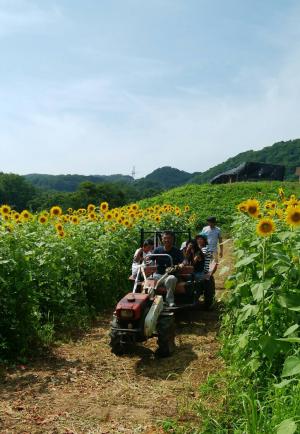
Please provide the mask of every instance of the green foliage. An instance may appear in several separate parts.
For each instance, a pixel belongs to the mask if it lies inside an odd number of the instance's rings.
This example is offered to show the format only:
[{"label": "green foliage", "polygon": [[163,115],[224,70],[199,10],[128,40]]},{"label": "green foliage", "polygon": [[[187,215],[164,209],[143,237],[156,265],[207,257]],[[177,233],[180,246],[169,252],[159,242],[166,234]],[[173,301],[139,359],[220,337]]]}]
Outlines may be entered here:
[{"label": "green foliage", "polygon": [[287,182],[283,183],[274,181],[275,182],[244,182],[231,184],[213,185],[208,184],[200,185],[188,185],[167,191],[158,196],[141,201],[141,206],[151,206],[155,204],[170,203],[175,203],[179,206],[189,205],[191,209],[195,214],[197,228],[202,228],[206,223],[206,218],[212,214],[217,217],[218,223],[227,235],[231,231],[230,227],[234,219],[234,211],[239,203],[250,197],[256,197],[263,200],[268,199],[278,199],[277,190],[282,185],[287,195],[292,193],[296,194],[296,196],[300,194],[300,185],[296,182]]},{"label": "green foliage", "polygon": [[138,236],[136,230],[121,229],[108,235],[103,232],[103,226],[92,224],[74,226],[65,238],[59,239],[51,225],[46,226],[32,222],[18,227],[12,232],[2,232],[0,239],[0,353],[9,356],[26,354],[41,346],[49,344],[53,339],[54,333],[63,332],[86,325],[95,313],[114,304],[123,292],[129,290],[128,281],[132,252],[138,242]]},{"label": "green foliage", "polygon": [[[140,242],[140,228],[155,230],[158,223],[145,214],[137,220],[128,221],[129,227],[99,216],[94,221],[82,216],[79,224],[74,224],[63,218],[54,217],[41,224],[36,216],[16,224],[13,217],[9,220],[0,220],[0,358],[13,358],[28,355],[40,348],[50,345],[57,336],[81,328],[85,328],[96,314],[109,307],[115,305],[122,295],[130,290],[129,277],[133,254]],[[189,225],[188,216],[178,216],[167,212],[160,215],[162,227],[186,229]],[[58,233],[57,224],[63,226],[62,238]]]},{"label": "green foliage", "polygon": [[285,142],[279,142],[257,151],[250,150],[239,154],[229,159],[190,179],[189,183],[200,183],[200,184],[208,182],[215,176],[223,172],[236,167],[243,162],[257,162],[282,165],[286,166],[285,179],[290,180],[296,179],[295,172],[296,167],[300,166],[300,139],[296,139]]},{"label": "green foliage", "polygon": [[133,179],[131,176],[121,175],[119,174],[106,176],[104,175],[91,175],[87,176],[74,174],[62,175],[34,174],[30,174],[24,176],[30,183],[37,187],[41,189],[50,190],[54,190],[62,192],[72,192],[76,191],[81,183],[86,182],[90,182],[96,184],[113,183],[120,182],[125,183],[129,183],[133,181]]},{"label": "green foliage", "polygon": [[205,426],[203,433],[214,432],[222,434],[229,425],[231,432],[244,433],[294,433],[300,430],[300,339],[299,335],[300,315],[300,269],[299,262],[300,240],[300,229],[290,229],[285,221],[276,219],[276,231],[266,238],[259,237],[254,229],[258,221],[241,213],[234,221],[233,228],[236,261],[234,273],[226,286],[232,290],[227,303],[227,309],[222,322],[223,347],[222,354],[231,367],[227,372],[228,377],[226,387],[228,396],[229,408],[213,415],[206,409],[200,408],[199,413],[204,416]]},{"label": "green foliage", "polygon": [[36,193],[36,189],[21,176],[14,174],[5,174],[0,172],[0,205],[5,203],[10,204],[18,211],[23,209],[27,207],[28,202]]}]

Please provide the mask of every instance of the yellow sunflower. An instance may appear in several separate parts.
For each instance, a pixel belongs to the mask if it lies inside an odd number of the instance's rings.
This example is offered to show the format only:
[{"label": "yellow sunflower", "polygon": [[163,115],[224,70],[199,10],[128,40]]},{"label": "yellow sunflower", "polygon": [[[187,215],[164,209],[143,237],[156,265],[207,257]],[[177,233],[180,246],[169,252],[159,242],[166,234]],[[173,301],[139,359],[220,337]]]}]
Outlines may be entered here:
[{"label": "yellow sunflower", "polygon": [[102,202],[100,205],[100,211],[101,209],[102,213],[106,213],[108,211],[109,207],[108,203],[106,202]]},{"label": "yellow sunflower", "polygon": [[39,223],[43,224],[47,223],[47,217],[44,215],[40,215],[38,219]]},{"label": "yellow sunflower", "polygon": [[30,211],[24,210],[21,212],[21,216],[23,220],[29,220],[29,219],[31,216],[32,215],[28,212]]},{"label": "yellow sunflower", "polygon": [[109,221],[113,219],[113,214],[110,212],[106,212],[105,217],[106,220]]},{"label": "yellow sunflower", "polygon": [[269,218],[262,218],[258,223],[256,226],[256,231],[258,235],[265,237],[269,236],[274,232],[276,228],[275,224],[273,220]]},{"label": "yellow sunflower", "polygon": [[135,204],[131,204],[130,209],[133,211],[137,211],[139,207],[138,205],[134,203]]},{"label": "yellow sunflower", "polygon": [[187,205],[185,205],[184,210],[186,212],[190,211],[190,207]]},{"label": "yellow sunflower", "polygon": [[62,231],[58,231],[58,235],[60,238],[64,238],[65,237],[65,233],[62,229]]},{"label": "yellow sunflower", "polygon": [[259,213],[259,202],[255,199],[250,199],[246,202],[247,206],[247,211],[249,215],[253,217],[257,217]]},{"label": "yellow sunflower", "polygon": [[8,205],[2,205],[0,209],[0,212],[4,215],[6,215],[10,213],[11,211],[11,207]]},{"label": "yellow sunflower", "polygon": [[75,215],[73,215],[71,220],[73,224],[79,224],[79,217]]},{"label": "yellow sunflower", "polygon": [[300,226],[300,206],[298,207],[289,207],[287,208],[286,223],[290,225],[296,227]]},{"label": "yellow sunflower", "polygon": [[61,207],[57,206],[53,206],[50,210],[51,217],[52,216],[57,217],[61,215],[62,215],[62,211]]},{"label": "yellow sunflower", "polygon": [[238,211],[246,213],[247,211],[247,203],[245,202],[241,202],[241,203],[237,205],[237,207]]},{"label": "yellow sunflower", "polygon": [[88,213],[94,212],[96,207],[95,206],[94,204],[89,204],[87,208]]},{"label": "yellow sunflower", "polygon": [[55,227],[58,233],[59,232],[63,232],[63,228],[64,229],[62,224],[61,223],[57,223],[55,226]]}]

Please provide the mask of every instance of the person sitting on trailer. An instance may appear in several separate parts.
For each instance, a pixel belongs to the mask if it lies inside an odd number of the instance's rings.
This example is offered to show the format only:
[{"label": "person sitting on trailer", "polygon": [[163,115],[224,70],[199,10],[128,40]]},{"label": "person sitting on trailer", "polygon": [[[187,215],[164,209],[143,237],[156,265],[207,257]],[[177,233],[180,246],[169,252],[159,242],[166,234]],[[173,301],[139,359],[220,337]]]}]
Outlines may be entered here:
[{"label": "person sitting on trailer", "polygon": [[[170,275],[166,274],[166,268],[172,266],[171,262],[169,258],[165,256],[161,257],[156,257],[157,268],[157,272],[153,274],[156,280],[160,280],[160,283],[166,287],[167,291],[166,297],[166,301],[170,307],[175,306],[174,299],[174,291],[177,283],[177,279],[174,275]],[[174,246],[174,233],[171,231],[165,231],[162,235],[162,241],[163,245],[158,247],[154,249],[153,254],[166,254],[170,255],[173,261],[173,265],[177,265],[182,263],[184,258],[182,251]]]},{"label": "person sitting on trailer", "polygon": [[209,274],[209,270],[212,259],[212,252],[208,248],[208,238],[205,233],[201,233],[195,237],[196,243],[197,243],[197,247],[195,251],[193,262],[194,267],[194,271],[195,281],[199,281],[207,279],[208,280],[210,276]]},{"label": "person sitting on trailer", "polygon": [[143,242],[143,246],[136,250],[136,251],[133,258],[132,267],[132,278],[136,278],[138,272],[139,266],[143,261],[153,250],[154,244],[153,239],[148,239]]}]

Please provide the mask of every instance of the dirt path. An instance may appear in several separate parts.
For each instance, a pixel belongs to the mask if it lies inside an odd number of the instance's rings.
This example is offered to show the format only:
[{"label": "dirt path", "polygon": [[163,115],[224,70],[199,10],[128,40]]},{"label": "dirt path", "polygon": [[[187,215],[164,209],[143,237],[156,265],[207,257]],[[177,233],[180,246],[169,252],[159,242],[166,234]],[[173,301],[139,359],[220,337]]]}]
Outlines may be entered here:
[{"label": "dirt path", "polygon": [[[212,312],[196,311],[183,314],[177,318],[176,353],[169,359],[154,359],[155,338],[139,347],[134,355],[119,357],[111,354],[108,344],[108,335],[111,317],[111,313],[104,316],[91,331],[75,342],[64,344],[54,349],[52,355],[47,358],[4,372],[1,384],[0,409],[0,432],[4,434],[16,433],[91,434],[111,434],[160,433],[157,422],[166,418],[172,417],[184,421],[196,417],[190,410],[190,403],[197,397],[199,384],[203,383],[209,374],[221,369],[222,362],[217,354],[219,346],[216,337],[219,328],[218,308]],[[217,278],[218,298],[222,292],[224,275]],[[230,263],[230,258],[227,254],[226,264]]]}]

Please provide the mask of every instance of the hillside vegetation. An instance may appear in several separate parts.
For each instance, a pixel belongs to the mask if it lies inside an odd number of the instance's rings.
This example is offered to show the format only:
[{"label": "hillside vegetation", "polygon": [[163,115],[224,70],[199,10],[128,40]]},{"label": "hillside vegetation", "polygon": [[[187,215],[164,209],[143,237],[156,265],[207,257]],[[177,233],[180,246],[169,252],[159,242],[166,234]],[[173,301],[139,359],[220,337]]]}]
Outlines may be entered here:
[{"label": "hillside vegetation", "polygon": [[62,175],[34,174],[25,175],[25,178],[36,187],[48,190],[53,190],[63,192],[75,192],[83,182],[91,182],[97,184],[108,184],[115,183],[119,186],[129,190],[131,196],[135,195],[136,200],[142,197],[148,197],[151,193],[156,194],[160,191],[189,183],[203,184],[209,182],[215,176],[225,171],[233,168],[244,162],[257,162],[273,164],[283,164],[286,168],[285,179],[290,180],[296,180],[295,168],[300,166],[300,139],[297,139],[288,141],[276,143],[257,151],[250,150],[239,154],[203,172],[199,172],[191,173],[168,166],[158,168],[144,177],[136,180],[131,176],[118,174],[106,176],[107,175],[91,175],[87,176],[74,174]]},{"label": "hillside vegetation", "polygon": [[286,166],[285,179],[290,180],[296,179],[295,172],[296,167],[300,166],[300,139],[296,139],[288,141],[275,143],[271,146],[265,147],[261,150],[256,151],[250,150],[239,154],[225,161],[194,177],[189,181],[192,183],[203,183],[208,182],[215,176],[223,172],[236,167],[243,162],[257,162],[282,165]]},{"label": "hillside vegetation", "polygon": [[141,206],[148,206],[157,204],[168,203],[175,204],[179,206],[189,205],[195,214],[196,223],[196,227],[201,228],[205,223],[207,216],[212,215],[216,216],[220,225],[228,234],[234,217],[233,212],[236,208],[237,204],[250,197],[257,197],[263,200],[272,198],[276,199],[277,192],[279,187],[283,187],[287,194],[293,194],[300,196],[300,184],[297,182],[245,182],[230,184],[212,185],[208,184],[200,185],[187,185],[167,191],[155,197],[147,199],[141,201]]}]

